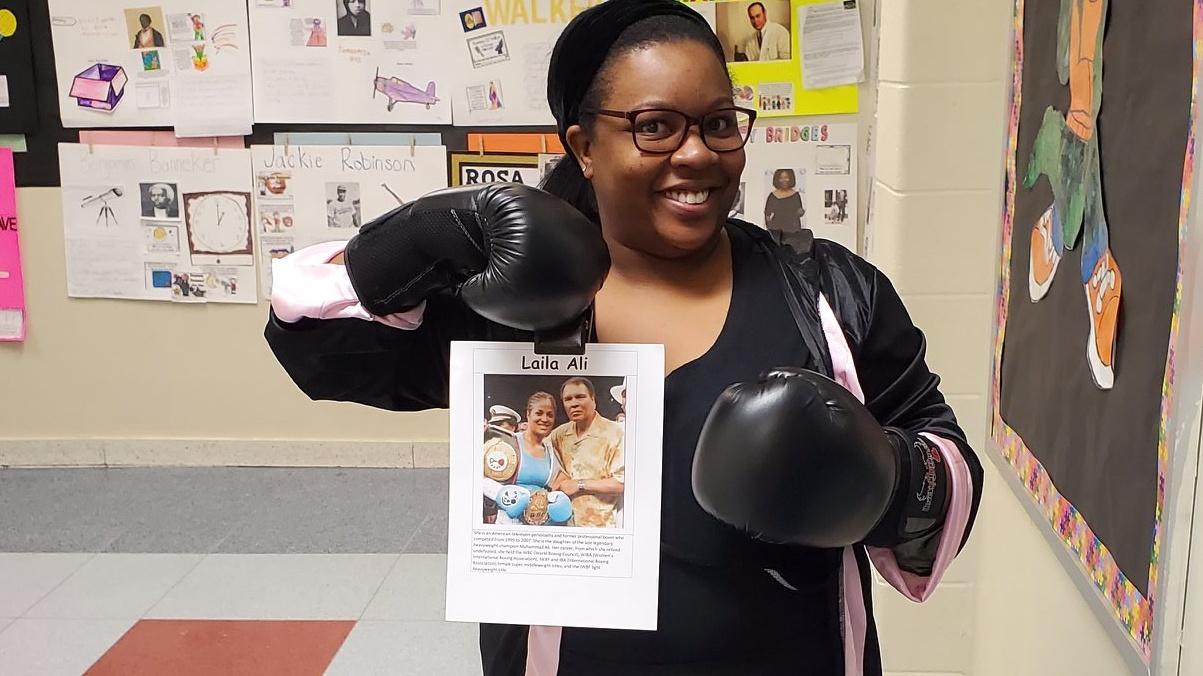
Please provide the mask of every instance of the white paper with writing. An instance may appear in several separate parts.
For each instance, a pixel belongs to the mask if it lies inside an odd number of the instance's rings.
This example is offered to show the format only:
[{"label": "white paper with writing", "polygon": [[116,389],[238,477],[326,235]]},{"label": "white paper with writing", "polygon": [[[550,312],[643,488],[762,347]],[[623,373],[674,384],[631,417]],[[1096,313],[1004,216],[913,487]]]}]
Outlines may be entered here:
[{"label": "white paper with writing", "polygon": [[[652,630],[656,628],[659,571],[663,414],[664,353],[662,345],[590,344],[584,355],[538,355],[530,343],[452,342],[450,366],[451,450],[446,619],[455,621]],[[596,439],[593,445],[571,443],[580,428]],[[547,458],[554,456],[563,473],[547,469]],[[511,413],[514,430],[511,435],[505,423]],[[585,481],[585,491],[576,490],[577,481]]]},{"label": "white paper with writing", "polygon": [[802,32],[800,40],[803,72],[803,88],[816,89],[863,82],[865,78],[863,41],[860,15],[856,2],[840,1],[803,5],[798,8],[798,22]]},{"label": "white paper with writing", "polygon": [[255,245],[252,230],[251,151],[242,149],[209,149],[63,144],[59,145],[68,293],[71,297],[98,297],[202,303],[256,303]]}]

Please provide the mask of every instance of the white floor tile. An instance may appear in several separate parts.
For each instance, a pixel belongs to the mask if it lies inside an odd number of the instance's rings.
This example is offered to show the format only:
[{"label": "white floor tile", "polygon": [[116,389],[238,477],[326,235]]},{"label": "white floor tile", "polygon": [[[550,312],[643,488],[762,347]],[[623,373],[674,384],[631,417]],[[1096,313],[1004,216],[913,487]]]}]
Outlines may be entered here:
[{"label": "white floor tile", "polygon": [[92,558],[96,554],[4,553],[0,556],[0,617],[18,617],[41,599]]},{"label": "white floor tile", "polygon": [[442,676],[479,676],[482,672],[480,659],[477,624],[434,622],[359,621],[326,671],[324,676],[393,676],[397,674],[438,674]]},{"label": "white floor tile", "polygon": [[89,668],[134,624],[135,620],[75,620],[53,619],[18,619],[0,634],[0,673],[27,676],[79,676]]},{"label": "white floor tile", "polygon": [[33,618],[84,619],[139,619],[205,557],[199,554],[99,554],[85,564],[52,592],[22,615]]},{"label": "white floor tile", "polygon": [[402,554],[400,558],[363,614],[363,620],[443,621],[445,615],[446,555],[436,554]]},{"label": "white floor tile", "polygon": [[146,614],[152,618],[237,619],[358,619],[380,586],[399,555],[395,554],[281,554],[237,555],[214,554],[207,556]]}]

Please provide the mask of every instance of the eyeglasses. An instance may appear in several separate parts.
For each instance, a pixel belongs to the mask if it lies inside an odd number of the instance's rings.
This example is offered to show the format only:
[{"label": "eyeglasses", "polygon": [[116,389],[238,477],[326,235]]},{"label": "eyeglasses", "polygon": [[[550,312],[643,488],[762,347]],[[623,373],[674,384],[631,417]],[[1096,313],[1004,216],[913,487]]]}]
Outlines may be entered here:
[{"label": "eyeglasses", "polygon": [[757,111],[736,107],[730,107],[712,111],[697,117],[689,116],[681,112],[669,109],[645,109],[630,111],[622,111],[599,109],[591,111],[596,114],[629,120],[634,145],[641,151],[656,154],[666,154],[675,152],[682,146],[691,126],[697,125],[704,144],[711,150],[717,153],[731,152],[742,148],[749,140]]}]

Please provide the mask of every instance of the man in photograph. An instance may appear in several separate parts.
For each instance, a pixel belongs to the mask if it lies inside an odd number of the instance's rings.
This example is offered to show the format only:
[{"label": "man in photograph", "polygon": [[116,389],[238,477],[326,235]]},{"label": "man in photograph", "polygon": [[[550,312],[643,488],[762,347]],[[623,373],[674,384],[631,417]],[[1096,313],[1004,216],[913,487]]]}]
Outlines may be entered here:
[{"label": "man in photograph", "polygon": [[367,8],[367,0],[339,0],[342,7],[337,23],[337,33],[341,36],[371,36],[371,21],[370,14]]},{"label": "man in photograph", "polygon": [[133,43],[133,49],[143,49],[166,46],[163,34],[152,26],[152,19],[149,14],[143,13],[139,17],[139,21],[141,29],[135,33]]},{"label": "man in photograph", "polygon": [[551,443],[570,479],[563,481],[556,488],[571,496],[575,526],[620,528],[619,512],[625,487],[624,439],[622,426],[599,415],[597,411],[594,385],[588,378],[574,377],[565,380],[560,389],[561,402],[570,420],[553,430],[550,436]]},{"label": "man in photograph", "polygon": [[358,201],[348,199],[348,186],[340,184],[336,188],[336,197],[328,201],[327,213],[328,221],[328,227],[335,228],[360,228],[359,208]]},{"label": "man in photograph", "polygon": [[143,184],[142,213],[143,218],[162,219],[179,219],[179,207],[174,186],[166,183],[156,183],[154,184]]},{"label": "man in photograph", "polygon": [[762,61],[789,60],[791,52],[791,39],[788,29],[779,23],[769,21],[764,4],[760,2],[754,2],[749,5],[748,16],[751,25],[755,32],[745,40],[743,52],[746,56],[748,61]]}]

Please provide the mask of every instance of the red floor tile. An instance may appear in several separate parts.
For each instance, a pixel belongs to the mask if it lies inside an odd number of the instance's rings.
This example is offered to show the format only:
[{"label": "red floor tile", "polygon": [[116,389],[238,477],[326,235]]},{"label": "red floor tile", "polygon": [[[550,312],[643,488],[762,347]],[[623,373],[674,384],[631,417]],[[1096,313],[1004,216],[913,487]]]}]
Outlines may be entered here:
[{"label": "red floor tile", "polygon": [[137,623],[90,668],[84,676],[167,676],[322,676],[353,627],[355,621],[270,621],[256,620],[234,621],[204,620],[142,620]]}]

